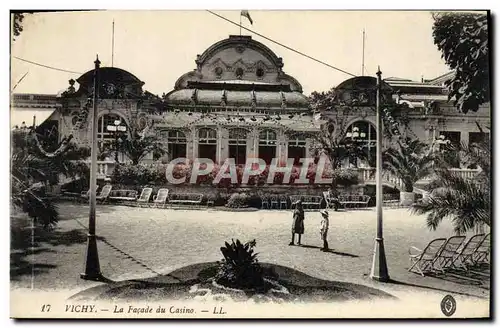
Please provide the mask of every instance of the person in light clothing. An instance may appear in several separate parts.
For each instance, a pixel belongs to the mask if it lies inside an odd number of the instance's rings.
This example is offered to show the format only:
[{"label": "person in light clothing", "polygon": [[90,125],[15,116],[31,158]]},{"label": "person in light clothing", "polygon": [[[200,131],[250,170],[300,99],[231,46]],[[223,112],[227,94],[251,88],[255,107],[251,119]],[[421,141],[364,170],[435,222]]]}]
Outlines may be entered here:
[{"label": "person in light clothing", "polygon": [[322,210],[321,212],[322,218],[321,222],[320,231],[321,238],[323,242],[323,248],[319,249],[322,251],[328,251],[329,249],[327,238],[328,231],[329,227],[329,215],[327,211],[326,210]]}]

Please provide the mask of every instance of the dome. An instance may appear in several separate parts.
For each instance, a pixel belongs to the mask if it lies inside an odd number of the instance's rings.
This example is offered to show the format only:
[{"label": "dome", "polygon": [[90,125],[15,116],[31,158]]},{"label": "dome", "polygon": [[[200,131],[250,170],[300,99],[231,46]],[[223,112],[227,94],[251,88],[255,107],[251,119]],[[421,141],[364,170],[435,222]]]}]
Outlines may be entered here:
[{"label": "dome", "polygon": [[288,92],[272,91],[246,91],[224,90],[183,89],[176,90],[168,94],[165,101],[171,106],[202,106],[221,107],[225,106],[244,107],[254,107],[258,109],[285,108],[292,109],[307,109],[309,105],[308,99],[301,93],[292,91]]},{"label": "dome", "polygon": [[[113,67],[101,67],[99,70],[99,78],[101,82],[119,82],[124,85],[139,84],[142,86],[145,82],[140,81],[136,76],[129,72],[119,68]],[[81,85],[87,85],[93,83],[94,74],[94,70],[90,70],[79,77],[76,81]]]}]

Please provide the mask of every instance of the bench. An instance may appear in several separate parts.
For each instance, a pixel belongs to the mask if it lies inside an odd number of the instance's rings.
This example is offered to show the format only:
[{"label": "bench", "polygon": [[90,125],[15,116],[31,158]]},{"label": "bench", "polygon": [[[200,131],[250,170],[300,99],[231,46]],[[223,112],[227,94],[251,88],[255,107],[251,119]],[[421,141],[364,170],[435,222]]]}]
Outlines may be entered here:
[{"label": "bench", "polygon": [[383,194],[383,205],[399,205],[400,202],[400,198],[399,194],[391,193],[393,194]]},{"label": "bench", "polygon": [[195,204],[197,205],[202,203],[203,199],[203,194],[193,193],[187,193],[185,194],[171,194],[169,198],[168,202],[172,204]]},{"label": "bench", "polygon": [[299,200],[301,200],[302,204],[304,208],[313,208],[320,209],[323,198],[322,196],[302,195],[291,195],[290,198],[293,209],[295,206],[295,202]]},{"label": "bench", "polygon": [[138,192],[134,190],[115,190],[110,193],[109,199],[113,201],[125,202],[128,201],[135,201],[137,200]]},{"label": "bench", "polygon": [[370,196],[364,195],[354,195],[348,194],[350,195],[339,195],[338,198],[339,204],[343,206],[344,208],[351,207],[367,207],[370,200]]}]

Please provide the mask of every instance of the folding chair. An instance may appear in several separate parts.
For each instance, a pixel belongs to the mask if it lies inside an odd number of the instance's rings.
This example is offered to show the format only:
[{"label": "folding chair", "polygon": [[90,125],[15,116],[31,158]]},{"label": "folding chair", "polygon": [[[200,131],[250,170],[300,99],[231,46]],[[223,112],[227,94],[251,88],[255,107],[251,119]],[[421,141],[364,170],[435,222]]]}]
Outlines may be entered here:
[{"label": "folding chair", "polygon": [[490,234],[488,233],[483,240],[476,250],[472,257],[474,265],[480,264],[483,263],[490,263],[489,259],[490,251]]},{"label": "folding chair", "polygon": [[261,198],[261,207],[262,209],[266,208],[264,209],[268,209],[270,208],[269,199],[267,195],[262,195]]},{"label": "folding chair", "polygon": [[142,205],[143,205],[147,206],[151,197],[153,190],[152,188],[143,188],[141,193],[139,197],[136,201],[139,206],[142,207]]},{"label": "folding chair", "polygon": [[100,203],[105,203],[107,200],[110,194],[112,189],[112,185],[108,184],[106,184],[102,189],[99,195],[97,197],[96,195],[96,200],[102,202]]},{"label": "folding chair", "polygon": [[468,270],[467,264],[474,264],[473,256],[478,248],[481,244],[485,238],[485,234],[478,234],[471,237],[465,245],[457,252],[454,260],[452,265],[457,268],[462,268]]},{"label": "folding chair", "polygon": [[153,203],[155,207],[161,206],[163,209],[164,207],[168,197],[169,191],[169,189],[163,188],[161,189],[159,189],[157,195],[153,197]]},{"label": "folding chair", "polygon": [[464,236],[453,236],[448,238],[446,242],[443,246],[441,251],[438,253],[434,262],[434,267],[438,270],[444,273],[445,269],[448,269],[453,263],[456,257],[456,253],[467,237]]},{"label": "folding chair", "polygon": [[288,207],[288,197],[285,195],[281,195],[279,200],[280,202],[280,209],[287,209]]},{"label": "folding chair", "polygon": [[[90,187],[86,192],[84,191],[81,192],[81,198],[85,199],[89,199],[90,197]],[[97,186],[96,184],[96,194],[99,188],[98,184]]]},{"label": "folding chair", "polygon": [[271,195],[270,200],[271,198],[270,204],[270,206],[272,209],[275,205],[277,210],[279,208],[278,197],[277,195]]},{"label": "folding chair", "polygon": [[[412,246],[409,250],[410,261],[411,265],[408,271],[418,273],[425,277],[425,272],[430,272],[434,271],[434,263],[437,256],[440,252],[443,246],[446,242],[446,238],[439,238],[434,240],[433,240],[422,250]],[[414,254],[410,251],[413,249],[418,251],[418,253]]]}]

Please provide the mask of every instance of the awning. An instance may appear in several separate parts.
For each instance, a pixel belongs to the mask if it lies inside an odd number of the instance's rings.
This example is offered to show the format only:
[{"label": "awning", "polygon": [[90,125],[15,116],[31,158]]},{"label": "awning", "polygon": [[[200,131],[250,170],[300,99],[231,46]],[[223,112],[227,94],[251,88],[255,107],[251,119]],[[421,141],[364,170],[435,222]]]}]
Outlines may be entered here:
[{"label": "awning", "polygon": [[12,107],[10,113],[10,127],[12,128],[16,126],[20,127],[24,121],[27,126],[32,126],[35,117],[35,125],[38,126],[40,125],[52,115],[56,109],[54,108],[40,108],[36,109],[30,108],[20,108]]}]

